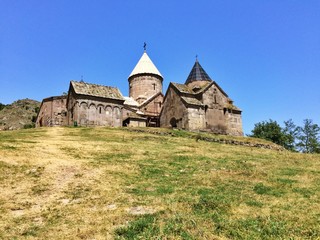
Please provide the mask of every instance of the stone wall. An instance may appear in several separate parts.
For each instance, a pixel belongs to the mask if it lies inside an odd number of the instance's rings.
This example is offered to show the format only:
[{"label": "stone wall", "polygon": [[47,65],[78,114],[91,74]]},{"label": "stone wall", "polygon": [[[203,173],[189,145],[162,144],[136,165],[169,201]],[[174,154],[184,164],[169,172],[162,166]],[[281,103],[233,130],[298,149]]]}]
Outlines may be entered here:
[{"label": "stone wall", "polygon": [[43,100],[40,108],[38,116],[36,122],[36,127],[49,126],[66,126],[67,124],[67,113],[66,102],[67,96],[58,96],[56,97],[50,97]]},{"label": "stone wall", "polygon": [[205,105],[205,128],[217,133],[224,134],[226,134],[228,126],[227,123],[227,117],[225,113],[224,109],[227,104],[228,99],[220,90],[214,83],[202,96],[202,100],[204,105]]},{"label": "stone wall", "polygon": [[202,107],[195,108],[197,107],[188,107],[187,112],[187,117],[185,117],[186,127],[186,129],[191,130],[200,130],[205,128],[205,114],[204,109],[200,108]]},{"label": "stone wall", "polygon": [[[191,139],[195,139],[197,141],[201,140],[202,141],[212,142],[224,144],[237,145],[249,147],[254,147],[258,148],[269,149],[279,151],[288,151],[283,147],[274,143],[259,139],[249,140],[251,139],[246,137],[240,138],[229,138],[229,139],[224,136],[220,135],[212,134],[211,136],[205,135],[201,135],[203,134],[207,134],[206,132],[204,133],[197,131],[195,132],[189,132],[187,137]],[[154,129],[155,130],[147,129],[136,129],[128,128],[127,130],[131,132],[147,133],[152,134],[163,136],[165,136],[180,137],[181,135],[180,130],[173,131]]]},{"label": "stone wall", "polygon": [[92,97],[85,97],[77,96],[71,93],[69,97],[68,108],[69,112],[68,113],[68,124],[72,126],[72,125],[85,126],[101,126],[122,127],[122,110],[123,106],[122,102],[110,99],[99,99]]},{"label": "stone wall", "polygon": [[144,120],[140,120],[136,119],[138,120],[134,119],[130,119],[130,123],[129,123],[128,127],[146,127],[146,121]]},{"label": "stone wall", "polygon": [[229,109],[227,113],[227,123],[228,129],[227,134],[235,136],[243,136],[242,123],[242,118],[241,113],[235,112]]},{"label": "stone wall", "polygon": [[160,127],[175,127],[179,128],[184,129],[187,127],[188,114],[188,110],[187,109],[182,102],[180,97],[177,94],[173,88],[169,87],[168,91],[163,104],[163,108],[161,112],[160,119]]},{"label": "stone wall", "polygon": [[143,103],[146,100],[152,96],[159,92],[162,92],[162,79],[160,76],[148,74],[145,74],[141,75],[135,75],[129,78],[129,96],[136,100],[139,104]]},{"label": "stone wall", "polygon": [[161,111],[163,100],[163,95],[161,94],[157,96],[149,102],[148,102],[140,107],[140,110],[146,114],[146,115],[151,116],[159,116],[159,115]]},{"label": "stone wall", "polygon": [[125,105],[122,109],[122,119],[124,120],[129,117],[136,113],[136,109],[126,106]]}]

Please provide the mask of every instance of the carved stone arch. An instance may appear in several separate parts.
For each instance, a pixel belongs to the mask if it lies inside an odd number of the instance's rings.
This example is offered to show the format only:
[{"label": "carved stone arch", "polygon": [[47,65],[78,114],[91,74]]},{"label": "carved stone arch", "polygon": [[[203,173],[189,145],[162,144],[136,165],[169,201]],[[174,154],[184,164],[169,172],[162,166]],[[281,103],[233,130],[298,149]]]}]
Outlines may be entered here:
[{"label": "carved stone arch", "polygon": [[105,113],[106,125],[108,126],[112,126],[113,122],[113,110],[111,105],[107,105],[105,109]]},{"label": "carved stone arch", "polygon": [[113,111],[115,115],[115,117],[120,117],[121,113],[121,109],[119,107],[115,106],[113,109]]},{"label": "carved stone arch", "polygon": [[97,108],[95,104],[96,103],[90,103],[89,106],[90,109],[92,106],[96,109]]},{"label": "carved stone arch", "polygon": [[106,115],[108,115],[112,116],[112,113],[113,109],[111,105],[107,105],[105,108],[106,112]]},{"label": "carved stone arch", "polygon": [[80,107],[80,102],[79,101],[75,101],[74,105],[73,106],[74,108],[77,104],[77,107]]},{"label": "carved stone arch", "polygon": [[88,124],[91,125],[96,125],[96,114],[97,116],[96,109],[96,105],[94,103],[90,103],[89,105],[88,112],[88,120],[89,120]]},{"label": "carved stone arch", "polygon": [[84,101],[82,101],[79,106],[82,108],[88,108],[88,103]]},{"label": "carved stone arch", "polygon": [[120,107],[116,106],[113,109],[113,125],[114,127],[118,127],[122,126],[121,117],[121,111]]},{"label": "carved stone arch", "polygon": [[80,124],[82,126],[86,126],[88,123],[88,103],[85,101],[81,101],[79,108],[78,114],[79,120],[78,124]]}]

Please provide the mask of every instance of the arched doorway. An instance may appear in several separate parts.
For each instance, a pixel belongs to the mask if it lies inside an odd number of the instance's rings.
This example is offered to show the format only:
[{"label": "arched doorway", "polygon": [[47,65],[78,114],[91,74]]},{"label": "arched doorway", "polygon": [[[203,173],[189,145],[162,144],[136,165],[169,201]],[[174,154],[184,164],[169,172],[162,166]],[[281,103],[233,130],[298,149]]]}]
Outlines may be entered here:
[{"label": "arched doorway", "polygon": [[171,117],[170,123],[171,127],[176,128],[177,128],[177,120],[173,117],[172,119]]}]

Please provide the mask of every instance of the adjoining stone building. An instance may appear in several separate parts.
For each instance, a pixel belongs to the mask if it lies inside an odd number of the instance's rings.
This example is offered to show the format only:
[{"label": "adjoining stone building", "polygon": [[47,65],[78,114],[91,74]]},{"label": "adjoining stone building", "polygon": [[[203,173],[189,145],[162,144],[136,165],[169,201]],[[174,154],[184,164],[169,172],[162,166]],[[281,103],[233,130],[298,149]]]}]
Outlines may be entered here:
[{"label": "adjoining stone building", "polygon": [[66,126],[67,124],[67,109],[66,104],[67,96],[52,96],[54,97],[50,97],[43,99],[42,103],[41,103],[39,112],[37,118],[36,123],[36,127],[60,126]]},{"label": "adjoining stone building", "polygon": [[188,130],[202,130],[222,134],[239,135],[239,136],[243,135],[242,128],[241,110],[234,105],[233,102],[217,83],[211,79],[201,66],[197,59],[196,61],[185,83],[186,84],[172,83],[171,81],[164,99],[162,110],[160,114],[160,127],[175,127]]},{"label": "adjoining stone building", "polygon": [[107,126],[118,127],[123,126],[132,127],[168,127],[179,128],[187,130],[208,131],[224,134],[237,135],[243,135],[242,129],[241,110],[234,105],[233,102],[217,83],[211,79],[201,66],[197,59],[185,83],[181,84],[171,82],[164,97],[162,91],[163,77],[151,60],[145,50],[143,54],[128,78],[129,88],[129,96],[125,98],[117,88],[82,82],[72,81],[71,80],[67,96],[52,97],[44,99],[41,105],[40,111],[37,118],[36,127],[45,126],[64,126],[68,125],[91,126]]},{"label": "adjoining stone building", "polygon": [[107,126],[118,127],[122,126],[122,112],[123,104],[125,100],[120,92],[118,88],[111,87],[92,84],[81,82],[71,81],[70,83],[66,105],[68,110],[67,123],[68,125],[91,126]]}]

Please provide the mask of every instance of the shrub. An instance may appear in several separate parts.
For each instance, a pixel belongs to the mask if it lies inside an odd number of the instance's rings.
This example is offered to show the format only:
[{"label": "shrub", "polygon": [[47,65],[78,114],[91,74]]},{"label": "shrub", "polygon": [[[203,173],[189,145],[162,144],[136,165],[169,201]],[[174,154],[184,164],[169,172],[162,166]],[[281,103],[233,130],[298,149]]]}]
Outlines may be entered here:
[{"label": "shrub", "polygon": [[25,124],[23,127],[24,129],[35,128],[35,124],[33,123],[29,124]]}]

